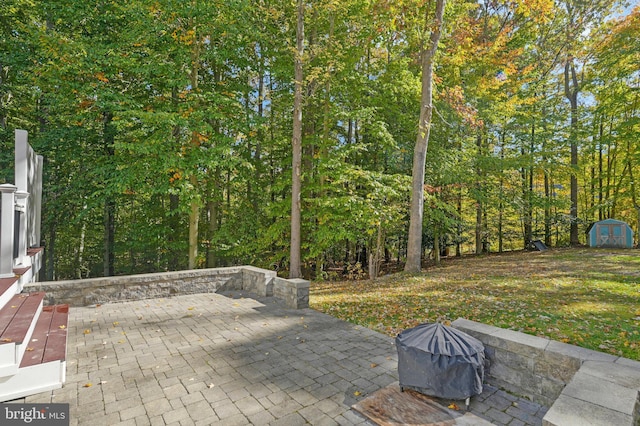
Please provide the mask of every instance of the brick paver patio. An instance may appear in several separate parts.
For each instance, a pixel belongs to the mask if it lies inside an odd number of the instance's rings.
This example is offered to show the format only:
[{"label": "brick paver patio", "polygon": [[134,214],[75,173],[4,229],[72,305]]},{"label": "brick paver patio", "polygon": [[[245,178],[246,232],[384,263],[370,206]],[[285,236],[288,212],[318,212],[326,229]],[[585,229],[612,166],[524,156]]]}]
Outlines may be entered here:
[{"label": "brick paver patio", "polygon": [[[232,295],[204,294],[107,304],[94,307],[74,308],[70,311],[66,385],[61,389],[36,395],[15,402],[45,403],[62,402],[70,404],[71,425],[300,425],[371,424],[350,408],[355,403],[370,394],[397,381],[397,357],[392,338],[309,309],[287,310],[275,298],[255,299],[237,293]],[[540,424],[544,410],[488,386],[486,392],[472,403],[479,415],[498,425]]]}]

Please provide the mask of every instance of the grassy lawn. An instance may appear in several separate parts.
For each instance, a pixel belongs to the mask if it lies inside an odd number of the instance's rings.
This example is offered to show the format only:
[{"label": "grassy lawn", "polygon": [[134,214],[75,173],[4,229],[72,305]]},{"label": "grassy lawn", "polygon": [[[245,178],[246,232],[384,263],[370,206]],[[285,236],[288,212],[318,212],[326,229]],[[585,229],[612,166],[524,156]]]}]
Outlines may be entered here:
[{"label": "grassy lawn", "polygon": [[419,275],[396,274],[383,277],[376,281],[312,282],[310,302],[311,307],[336,317],[394,336],[402,330],[424,322],[452,321],[459,317],[515,330],[633,359],[640,360],[640,250],[585,249],[556,249],[545,252],[520,252],[498,255],[445,259],[441,266],[429,268]]}]

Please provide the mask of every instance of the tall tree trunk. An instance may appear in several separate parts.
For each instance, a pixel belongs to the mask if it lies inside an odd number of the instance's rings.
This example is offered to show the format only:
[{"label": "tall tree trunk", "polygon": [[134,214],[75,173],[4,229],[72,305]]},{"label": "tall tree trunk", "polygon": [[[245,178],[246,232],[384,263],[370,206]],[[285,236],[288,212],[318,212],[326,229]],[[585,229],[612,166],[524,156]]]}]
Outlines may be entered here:
[{"label": "tall tree trunk", "polygon": [[462,187],[460,187],[456,196],[457,200],[457,207],[458,218],[457,231],[456,246],[455,253],[456,257],[462,257],[462,250],[461,245],[463,229],[462,220]]},{"label": "tall tree trunk", "polygon": [[303,85],[304,81],[303,66],[304,44],[304,0],[297,0],[296,50],[294,59],[295,65],[294,77],[295,81],[293,116],[292,155],[292,196],[291,219],[290,264],[289,278],[297,278],[301,277],[301,178],[302,156],[302,121]]},{"label": "tall tree trunk", "polygon": [[216,189],[219,188],[219,170],[216,168],[210,172],[209,181],[209,194],[207,203],[208,229],[207,227],[208,234],[207,238],[208,242],[206,257],[206,265],[210,268],[218,267],[217,251],[217,247],[215,243],[216,234],[218,230],[219,222],[219,207],[220,201],[216,193]]},{"label": "tall tree trunk", "polygon": [[[116,203],[112,195],[107,195],[104,205],[104,235],[103,276],[112,276],[114,273],[115,253],[114,255],[115,235],[115,221]],[[108,112],[103,115],[103,132],[104,152],[108,159],[114,155],[115,126],[112,124],[113,117],[112,113]]]},{"label": "tall tree trunk", "polygon": [[[637,198],[636,193],[636,187],[635,178],[633,172],[633,165],[632,160],[633,150],[629,139],[627,142],[627,164],[629,171],[630,185],[630,189],[631,193],[632,203],[637,215],[636,222],[636,235],[640,235],[640,205]],[[640,246],[640,238],[638,238],[638,246]]]},{"label": "tall tree trunk", "polygon": [[[483,225],[483,204],[481,199],[482,181],[482,170],[478,164],[476,172],[477,176],[476,191],[477,189],[476,212],[475,241],[475,254],[481,254],[483,250],[483,237],[482,233]],[[480,131],[476,139],[476,143],[478,150],[478,156],[480,157],[482,153],[482,134]]]},{"label": "tall tree trunk", "polygon": [[[193,188],[192,198],[190,202],[189,225],[188,267],[188,269],[193,269],[197,267],[198,250],[199,242],[199,226],[201,197],[198,191],[199,187],[198,170],[192,170],[189,180]],[[200,63],[200,43],[197,38],[195,34],[192,46],[190,76],[191,90],[198,91]],[[198,149],[200,144],[198,131],[192,129],[191,138],[192,149]],[[197,29],[194,24],[193,29],[194,33],[197,34]]]},{"label": "tall tree trunk", "polygon": [[169,231],[167,237],[169,255],[167,261],[168,271],[175,271],[179,269],[179,260],[183,254],[178,252],[175,245],[176,241],[175,234],[178,230],[180,226],[179,209],[179,195],[169,193],[169,212],[168,217]]},{"label": "tall tree trunk", "polygon": [[412,171],[412,188],[407,255],[407,260],[404,271],[411,272],[417,272],[421,271],[422,237],[425,166],[430,132],[432,113],[432,107],[433,61],[441,34],[443,19],[445,0],[436,0],[434,19],[430,19],[430,1],[427,6],[425,17],[425,31],[432,28],[428,45],[425,40],[422,50],[422,80],[420,118],[414,153]]},{"label": "tall tree trunk", "polygon": [[604,202],[603,181],[603,149],[602,145],[603,141],[604,123],[604,118],[601,118],[599,129],[598,157],[598,200],[599,204],[598,211],[598,220],[604,220],[604,207],[603,200]]},{"label": "tall tree trunk", "polygon": [[56,248],[57,224],[55,218],[49,225],[49,232],[47,244],[45,248],[45,255],[46,261],[44,266],[46,271],[46,281],[52,281],[56,279],[55,270]]},{"label": "tall tree trunk", "polygon": [[577,140],[578,136],[578,95],[580,88],[578,82],[573,58],[569,57],[565,63],[564,78],[564,85],[565,95],[569,101],[571,106],[570,123],[570,162],[571,166],[570,189],[570,245],[575,246],[580,245],[578,229],[578,185],[577,178],[578,156]]},{"label": "tall tree trunk", "polygon": [[544,242],[547,246],[551,247],[551,191],[549,174],[545,165],[544,176],[545,204],[544,213]]}]

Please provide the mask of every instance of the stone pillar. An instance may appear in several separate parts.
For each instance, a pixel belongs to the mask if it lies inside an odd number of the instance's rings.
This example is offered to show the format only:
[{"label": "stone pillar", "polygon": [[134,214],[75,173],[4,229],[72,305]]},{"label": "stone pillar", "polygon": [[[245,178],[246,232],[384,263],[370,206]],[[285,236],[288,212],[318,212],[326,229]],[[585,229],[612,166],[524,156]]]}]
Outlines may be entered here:
[{"label": "stone pillar", "polygon": [[27,255],[28,237],[27,229],[28,230],[27,222],[28,216],[27,214],[28,210],[28,203],[29,193],[19,190],[15,192],[16,204],[15,210],[20,212],[20,223],[18,239],[18,256],[16,260],[16,266],[26,267],[30,265],[30,259]]},{"label": "stone pillar", "polygon": [[273,281],[273,296],[284,301],[287,308],[298,309],[309,308],[309,296],[310,282],[303,279],[287,279],[276,277]]},{"label": "stone pillar", "polygon": [[13,272],[13,254],[14,232],[15,194],[17,187],[10,184],[0,184],[1,202],[0,231],[0,278],[10,278],[15,276]]}]

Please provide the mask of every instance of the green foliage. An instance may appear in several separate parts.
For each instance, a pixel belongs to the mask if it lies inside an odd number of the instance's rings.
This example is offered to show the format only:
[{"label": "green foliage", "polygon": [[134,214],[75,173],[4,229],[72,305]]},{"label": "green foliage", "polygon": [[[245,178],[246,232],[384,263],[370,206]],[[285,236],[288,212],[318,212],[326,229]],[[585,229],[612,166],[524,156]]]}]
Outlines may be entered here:
[{"label": "green foliage", "polygon": [[[13,182],[13,130],[28,129],[33,147],[45,157],[43,234],[51,262],[50,279],[103,275],[105,246],[114,252],[114,274],[186,268],[189,219],[193,202],[199,208],[199,267],[249,263],[265,267],[286,268],[290,228],[291,144],[295,10],[290,2],[254,0],[213,1],[51,2],[36,0],[6,0],[0,11],[0,182]],[[425,246],[436,236],[472,252],[477,218],[482,217],[481,234],[495,251],[502,240],[505,249],[521,249],[527,233],[537,238],[553,235],[553,245],[566,241],[570,175],[576,174],[580,181],[581,225],[609,215],[635,222],[638,191],[631,176],[639,177],[637,71],[638,10],[616,19],[600,19],[614,2],[599,1],[587,9],[575,2],[448,2],[440,54],[436,57],[434,111],[426,169]],[[418,45],[424,33],[425,2],[325,1],[307,3],[302,198],[303,258],[308,276],[349,262],[366,271],[367,256],[380,248],[386,258],[404,260],[412,153],[417,129],[420,90]],[[577,31],[576,25],[591,29],[591,41],[576,36],[571,45],[583,65],[581,108],[578,129],[569,129],[569,109],[561,89],[565,30]],[[579,166],[570,166],[568,141],[573,134],[580,143]]]}]

